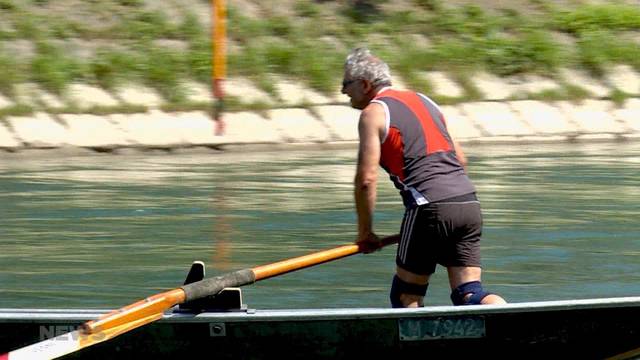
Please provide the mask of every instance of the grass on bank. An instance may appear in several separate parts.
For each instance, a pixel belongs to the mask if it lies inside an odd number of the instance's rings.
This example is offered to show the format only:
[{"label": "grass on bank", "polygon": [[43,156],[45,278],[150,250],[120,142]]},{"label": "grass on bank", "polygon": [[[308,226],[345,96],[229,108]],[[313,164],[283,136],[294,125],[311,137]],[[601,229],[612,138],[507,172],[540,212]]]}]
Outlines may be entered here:
[{"label": "grass on bank", "polygon": [[[561,67],[581,67],[598,76],[602,76],[609,65],[625,62],[640,70],[637,44],[618,39],[616,31],[629,30],[640,30],[640,11],[636,7],[614,4],[580,6],[573,10],[557,10],[557,16],[528,17],[511,10],[502,12],[499,17],[473,5],[453,9],[437,1],[417,1],[430,12],[426,18],[406,11],[393,12],[383,17],[359,17],[353,15],[353,8],[345,12],[345,18],[351,17],[352,23],[347,26],[335,27],[329,26],[325,35],[339,40],[350,47],[360,44],[368,45],[390,64],[393,70],[406,79],[409,84],[423,88],[429,86],[416,76],[416,72],[428,70],[469,71],[483,69],[500,76],[507,76],[531,73],[552,77]],[[335,89],[335,80],[341,76],[341,62],[347,50],[329,47],[313,52],[303,51],[307,57],[300,56],[300,49],[310,49],[308,40],[297,37],[306,31],[285,22],[281,29],[274,29],[268,21],[244,18],[240,13],[234,13],[232,19],[238,27],[232,27],[231,36],[244,46],[244,51],[235,55],[230,69],[237,74],[248,75],[266,71],[296,75],[320,90]],[[545,29],[563,32],[575,40],[575,50],[560,43]],[[433,44],[427,48],[419,48],[407,37],[412,33],[426,34]],[[388,44],[368,44],[364,37],[374,31],[388,36]],[[312,20],[322,16],[321,12],[298,5],[297,10]],[[330,71],[305,72],[309,68]],[[325,59],[334,64],[324,67]]]},{"label": "grass on bank", "polygon": [[31,63],[28,79],[37,83],[47,90],[55,94],[62,94],[68,85],[74,81],[83,77],[84,73],[82,64],[51,43],[44,41],[40,41],[36,43],[36,54]]},{"label": "grass on bank", "polygon": [[[323,93],[334,93],[339,86],[344,57],[351,48],[365,44],[390,64],[392,71],[412,87],[428,92],[431,85],[419,74],[425,71],[442,70],[450,72],[466,92],[459,98],[441,98],[446,103],[481,99],[482,94],[469,79],[475,71],[485,70],[503,77],[531,73],[552,77],[561,67],[581,67],[600,77],[611,64],[626,63],[640,70],[640,46],[618,36],[623,31],[640,31],[640,7],[620,4],[582,5],[572,8],[559,8],[553,1],[537,0],[541,13],[522,14],[514,10],[488,11],[478,6],[470,5],[454,8],[441,0],[414,0],[415,11],[399,10],[383,11],[377,2],[357,1],[369,11],[366,15],[351,2],[313,2],[300,0],[293,4],[293,16],[274,15],[256,19],[247,17],[231,3],[228,10],[228,35],[234,46],[228,57],[228,76],[244,76],[254,81],[262,89],[275,96],[272,73],[298,80]],[[62,94],[71,82],[87,82],[110,90],[127,81],[141,82],[156,89],[173,107],[187,106],[179,84],[181,80],[190,79],[209,84],[211,74],[211,47],[209,33],[194,14],[187,11],[178,23],[160,12],[144,9],[142,0],[117,0],[85,3],[97,16],[111,20],[102,24],[81,23],[77,18],[54,16],[45,18],[30,7],[47,8],[53,1],[35,0],[24,2],[14,0],[0,0],[0,19],[12,25],[0,29],[0,41],[30,39],[36,44],[35,57],[24,62],[0,51],[0,93],[12,97],[14,84],[32,80],[53,93]],[[55,44],[54,39],[109,40],[113,46],[98,47],[89,59],[76,58]],[[564,91],[538,96],[552,98],[585,96],[577,87],[564,86]],[[174,49],[156,44],[157,39],[176,40],[185,43],[185,49]],[[559,32],[574,40],[574,47],[562,44],[549,35],[551,31]],[[413,38],[414,34],[426,37],[429,44],[422,45]]]},{"label": "grass on bank", "polygon": [[602,29],[607,29],[615,31],[634,30],[640,29],[640,7],[628,4],[606,3],[604,4],[591,4],[583,5],[573,10],[568,10],[558,9],[554,12],[553,23],[558,30],[565,31],[570,33],[579,34],[585,31],[590,31]]},{"label": "grass on bank", "polygon": [[0,47],[0,94],[1,94],[10,98],[14,97],[14,84],[17,84],[23,81],[24,72],[21,70],[19,65],[16,60],[2,53]]}]

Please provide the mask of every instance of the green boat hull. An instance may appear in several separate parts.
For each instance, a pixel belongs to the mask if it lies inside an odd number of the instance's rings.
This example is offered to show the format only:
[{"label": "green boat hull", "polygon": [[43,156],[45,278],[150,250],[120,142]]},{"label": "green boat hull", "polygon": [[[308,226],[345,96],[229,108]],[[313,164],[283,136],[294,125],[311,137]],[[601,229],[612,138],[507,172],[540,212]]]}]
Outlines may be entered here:
[{"label": "green boat hull", "polygon": [[[127,359],[131,358],[180,359],[194,358],[221,359],[311,359],[322,358],[339,359],[368,357],[396,359],[402,355],[452,359],[491,356],[499,358],[562,358],[601,359],[631,351],[640,347],[640,297],[521,303],[497,306],[431,307],[416,309],[329,309],[307,310],[248,310],[194,314],[186,313],[169,313],[158,321],[65,357],[69,359]],[[81,323],[95,318],[107,311],[81,310],[0,309],[0,353],[75,330]]]}]

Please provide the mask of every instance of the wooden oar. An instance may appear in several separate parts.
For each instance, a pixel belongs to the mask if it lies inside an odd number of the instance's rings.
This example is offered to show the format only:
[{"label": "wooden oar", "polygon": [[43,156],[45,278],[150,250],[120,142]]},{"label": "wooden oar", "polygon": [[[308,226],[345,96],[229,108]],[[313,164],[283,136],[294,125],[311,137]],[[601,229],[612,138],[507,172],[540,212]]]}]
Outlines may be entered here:
[{"label": "wooden oar", "polygon": [[637,348],[618,354],[611,357],[606,358],[605,360],[621,360],[638,359],[638,358],[640,354],[640,348]]},{"label": "wooden oar", "polygon": [[[162,318],[164,312],[176,305],[217,294],[225,288],[242,286],[272,277],[370,250],[356,244],[349,244],[311,254],[256,267],[251,269],[246,269],[184,285],[179,288],[157,294],[102,316],[98,319],[90,321],[82,325],[78,330],[49,339],[0,355],[0,360],[35,359],[53,359],[110,339],[129,331]],[[399,240],[399,234],[381,239],[380,247],[395,243]]]}]

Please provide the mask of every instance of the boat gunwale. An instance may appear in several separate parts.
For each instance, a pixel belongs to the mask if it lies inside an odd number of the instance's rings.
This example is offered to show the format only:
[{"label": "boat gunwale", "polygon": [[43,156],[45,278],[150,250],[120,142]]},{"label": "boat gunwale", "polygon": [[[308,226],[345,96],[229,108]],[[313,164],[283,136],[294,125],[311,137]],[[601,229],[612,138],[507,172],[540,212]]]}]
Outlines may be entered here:
[{"label": "boat gunwale", "polygon": [[[166,313],[159,322],[166,323],[230,322],[324,320],[384,319],[426,317],[500,314],[553,311],[615,308],[640,307],[640,297],[618,297],[614,298],[584,299],[514,303],[499,305],[459,306],[433,306],[409,309],[373,308],[278,309],[270,310],[251,309],[234,311],[206,312],[196,314],[192,313]],[[109,309],[28,309],[0,308],[0,323],[15,322],[38,322],[45,321],[56,322],[85,321],[92,320],[110,311]]]}]

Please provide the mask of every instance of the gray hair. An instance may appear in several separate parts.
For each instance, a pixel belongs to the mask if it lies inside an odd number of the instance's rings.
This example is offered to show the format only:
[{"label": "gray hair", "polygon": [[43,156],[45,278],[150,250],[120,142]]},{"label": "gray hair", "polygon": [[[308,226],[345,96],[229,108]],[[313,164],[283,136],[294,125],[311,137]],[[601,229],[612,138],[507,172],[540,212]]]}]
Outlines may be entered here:
[{"label": "gray hair", "polygon": [[371,54],[369,50],[365,48],[355,48],[347,57],[344,66],[345,73],[352,79],[362,79],[371,82],[373,86],[392,86],[391,78],[389,66],[383,61]]}]

